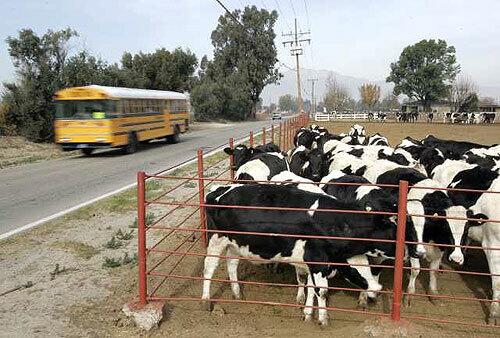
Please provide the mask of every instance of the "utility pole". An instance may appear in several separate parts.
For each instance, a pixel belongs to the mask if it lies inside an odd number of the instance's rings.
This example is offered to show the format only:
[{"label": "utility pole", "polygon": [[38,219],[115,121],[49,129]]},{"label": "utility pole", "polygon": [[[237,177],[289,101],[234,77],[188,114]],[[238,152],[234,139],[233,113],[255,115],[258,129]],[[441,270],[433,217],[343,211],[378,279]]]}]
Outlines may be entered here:
[{"label": "utility pole", "polygon": [[294,38],[292,40],[284,41],[283,44],[285,46],[289,44],[290,46],[290,51],[292,56],[295,56],[296,62],[297,89],[297,105],[299,113],[303,110],[303,106],[301,92],[300,70],[299,61],[299,56],[303,54],[303,50],[301,46],[301,42],[306,42],[310,43],[310,38],[306,39],[301,39],[301,37],[305,35],[309,35],[311,33],[308,31],[306,32],[298,31],[297,24],[297,20],[295,17],[295,22],[294,31],[287,34],[283,34],[283,36],[289,36]]},{"label": "utility pole", "polygon": [[312,86],[311,91],[311,113],[312,115],[316,113],[316,107],[315,92],[314,87],[315,89],[315,82],[318,81],[318,78],[311,78],[307,80],[310,81]]}]

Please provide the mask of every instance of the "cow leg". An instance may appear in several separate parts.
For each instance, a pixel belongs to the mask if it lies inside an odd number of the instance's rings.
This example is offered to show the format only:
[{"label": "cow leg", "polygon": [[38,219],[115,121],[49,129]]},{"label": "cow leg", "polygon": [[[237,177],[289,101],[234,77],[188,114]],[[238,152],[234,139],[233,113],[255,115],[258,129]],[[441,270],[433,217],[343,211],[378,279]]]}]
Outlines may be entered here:
[{"label": "cow leg", "polygon": [[433,270],[439,269],[441,261],[443,254],[442,250],[437,257],[433,258],[430,262],[429,266],[430,270],[429,289],[432,294],[438,294],[437,282],[436,275],[436,271]]},{"label": "cow leg", "polygon": [[328,313],[326,309],[327,304],[326,302],[326,298],[328,291],[328,279],[320,272],[314,274],[314,281],[318,289],[318,293],[317,297],[318,301],[318,319],[320,324],[324,326],[328,324]]},{"label": "cow leg", "polygon": [[437,272],[433,270],[439,269],[443,254],[443,252],[437,248],[433,249],[439,253],[436,256],[432,258],[430,262],[429,267],[431,269],[429,272],[429,289],[431,296],[429,298],[432,303],[436,305],[440,303],[438,298],[432,298],[432,295],[434,295],[438,294],[437,281]]},{"label": "cow leg", "polygon": [[207,249],[207,255],[204,262],[204,277],[202,299],[203,300],[202,307],[205,310],[210,311],[211,307],[210,296],[210,289],[211,279],[219,263],[220,258],[215,256],[220,256],[224,251],[227,247],[227,238],[223,237],[219,237],[219,235],[215,233],[210,239]]},{"label": "cow leg", "polygon": [[[238,281],[238,276],[237,272],[239,261],[239,259],[227,259],[226,261],[227,265],[227,269],[229,278],[231,282],[231,288],[235,299],[242,299],[241,295],[240,288]],[[235,256],[238,254],[233,251],[235,250],[228,249],[227,254],[227,256]]]},{"label": "cow leg", "polygon": [[417,258],[410,258],[411,271],[410,276],[410,277],[407,289],[408,294],[404,298],[404,305],[407,307],[411,306],[410,305],[410,294],[416,293],[415,292],[415,283],[420,271],[420,260]]},{"label": "cow leg", "polygon": [[313,310],[314,302],[314,298],[315,294],[314,289],[314,285],[312,277],[310,273],[309,272],[307,279],[307,294],[306,301],[304,309],[304,320],[308,322],[312,320],[312,316],[314,309]]},{"label": "cow leg", "polygon": [[[500,325],[500,303],[498,302],[500,299],[500,276],[498,276],[500,273],[500,250],[484,250],[487,261],[489,266],[490,272],[494,276],[491,276],[492,284],[492,300],[497,302],[492,302],[490,306],[490,312],[488,320],[489,324],[494,325]],[[486,223],[482,225],[483,229],[483,239],[482,246],[485,248],[494,247],[498,247],[500,242],[500,230],[498,230],[498,224],[492,223]]]},{"label": "cow leg", "polygon": [[298,286],[298,288],[296,300],[297,304],[304,304],[305,300],[305,287],[304,287],[307,281],[306,275],[302,273],[303,272],[298,269],[300,268],[296,268],[296,275]]}]

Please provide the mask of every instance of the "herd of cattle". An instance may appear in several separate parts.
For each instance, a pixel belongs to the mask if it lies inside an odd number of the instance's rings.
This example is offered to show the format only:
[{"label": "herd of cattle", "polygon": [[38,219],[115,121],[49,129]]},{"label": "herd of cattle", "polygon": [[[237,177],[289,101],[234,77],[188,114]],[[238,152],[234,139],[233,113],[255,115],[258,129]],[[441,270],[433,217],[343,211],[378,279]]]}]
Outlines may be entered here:
[{"label": "herd of cattle", "polygon": [[[443,257],[454,265],[463,265],[467,251],[457,246],[478,242],[485,248],[500,247],[500,224],[484,220],[500,220],[500,195],[493,193],[467,193],[463,191],[445,191],[438,188],[455,188],[500,191],[500,145],[493,146],[439,139],[431,135],[419,141],[408,136],[393,149],[385,137],[379,134],[368,136],[361,125],[353,125],[348,134],[333,134],[323,127],[313,125],[298,130],[294,139],[295,148],[285,154],[275,145],[271,143],[253,148],[242,145],[224,151],[234,157],[235,178],[239,183],[217,186],[206,196],[207,229],[211,230],[204,266],[203,298],[205,306],[210,306],[210,281],[222,255],[227,254],[227,269],[234,297],[241,298],[237,272],[239,257],[257,263],[287,263],[295,267],[298,286],[297,302],[304,304],[305,320],[312,320],[314,302],[317,298],[319,323],[327,325],[326,297],[328,289],[328,279],[338,274],[365,291],[360,293],[359,304],[365,307],[368,299],[375,300],[382,286],[379,282],[381,268],[370,268],[367,264],[377,264],[394,259],[395,247],[393,242],[382,240],[395,240],[397,227],[398,189],[378,187],[372,184],[398,184],[400,180],[408,180],[406,241],[420,244],[406,244],[406,257],[412,268],[407,289],[408,293],[414,293],[421,260],[427,260],[431,269],[438,269]],[[490,307],[490,322],[498,324],[500,320],[500,250],[484,250],[492,276],[493,301]],[[438,293],[436,272],[430,270],[429,289],[432,294]],[[352,238],[378,239],[383,241],[352,240]],[[438,217],[417,217],[424,214]],[[391,213],[373,213],[383,211]]]},{"label": "herd of cattle", "polygon": [[[452,112],[443,114],[443,123],[454,123],[473,124],[484,123],[489,124],[494,122],[496,117],[496,112],[474,112],[450,113]],[[410,112],[396,112],[396,120],[399,122],[417,122],[419,118],[419,113],[414,111]],[[429,112],[426,117],[428,122],[433,122],[435,117],[436,112]]]}]

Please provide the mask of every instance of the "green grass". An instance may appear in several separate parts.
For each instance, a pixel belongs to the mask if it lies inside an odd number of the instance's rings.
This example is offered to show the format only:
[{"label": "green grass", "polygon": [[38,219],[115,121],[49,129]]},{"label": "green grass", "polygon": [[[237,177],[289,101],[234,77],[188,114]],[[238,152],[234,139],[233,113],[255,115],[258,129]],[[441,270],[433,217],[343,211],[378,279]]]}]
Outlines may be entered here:
[{"label": "green grass", "polygon": [[115,258],[105,257],[103,262],[102,265],[103,268],[114,268],[122,266],[132,264],[130,265],[135,266],[137,263],[137,256],[136,252],[132,257],[127,254],[129,253],[125,253],[122,257]]},{"label": "green grass", "polygon": [[132,239],[134,230],[132,230],[129,232],[123,232],[120,228],[115,234],[116,238],[118,238],[120,240],[128,240]]},{"label": "green grass", "polygon": [[[155,217],[154,213],[147,212],[146,215],[145,220],[146,226],[152,225],[154,221],[156,216]],[[137,216],[134,220],[134,222],[128,227],[131,228],[137,228],[138,226],[138,221]]]},{"label": "green grass", "polygon": [[111,236],[113,237],[107,242],[104,245],[105,248],[114,250],[119,248],[123,246],[123,241],[122,243],[119,239],[118,241],[115,236]]}]

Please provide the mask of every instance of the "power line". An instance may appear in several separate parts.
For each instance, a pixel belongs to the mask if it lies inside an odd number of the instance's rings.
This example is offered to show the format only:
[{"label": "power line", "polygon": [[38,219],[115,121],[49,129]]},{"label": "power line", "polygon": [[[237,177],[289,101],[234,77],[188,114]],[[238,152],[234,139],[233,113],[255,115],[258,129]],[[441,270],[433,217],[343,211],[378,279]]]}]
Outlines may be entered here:
[{"label": "power line", "polygon": [[289,0],[290,4],[294,14],[294,17],[297,17],[294,6],[292,0]]},{"label": "power line", "polygon": [[283,19],[283,20],[290,31],[292,30],[282,11],[278,0],[275,0],[275,2],[277,6],[278,10],[280,14]]},{"label": "power line", "polygon": [[234,14],[230,11],[229,10],[220,0],[215,0],[231,17],[232,19],[242,27],[244,28],[244,26]]},{"label": "power line", "polygon": [[309,14],[308,9],[307,2],[308,1],[304,0],[305,12],[306,12],[307,26],[308,30],[310,30],[310,25]]}]

